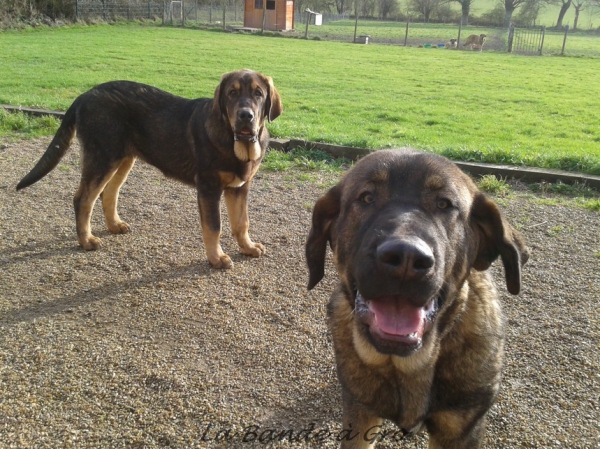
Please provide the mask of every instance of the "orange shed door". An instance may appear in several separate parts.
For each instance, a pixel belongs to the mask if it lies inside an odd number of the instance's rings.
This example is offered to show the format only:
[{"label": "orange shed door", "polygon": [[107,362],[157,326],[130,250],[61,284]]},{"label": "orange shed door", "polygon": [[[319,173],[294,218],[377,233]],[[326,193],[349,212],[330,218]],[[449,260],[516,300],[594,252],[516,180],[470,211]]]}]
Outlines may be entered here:
[{"label": "orange shed door", "polygon": [[287,0],[286,3],[286,9],[285,7],[286,13],[285,28],[286,30],[290,30],[294,28],[294,4],[293,0]]}]

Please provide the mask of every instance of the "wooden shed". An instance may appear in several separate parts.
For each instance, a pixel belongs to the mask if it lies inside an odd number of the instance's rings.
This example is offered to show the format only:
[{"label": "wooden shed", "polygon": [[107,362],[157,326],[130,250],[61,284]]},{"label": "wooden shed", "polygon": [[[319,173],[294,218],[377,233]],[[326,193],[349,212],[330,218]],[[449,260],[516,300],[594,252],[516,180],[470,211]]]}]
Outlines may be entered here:
[{"label": "wooden shed", "polygon": [[294,0],[244,0],[244,27],[262,29],[263,23],[263,10],[265,16],[264,29],[272,31],[285,31],[294,29]]}]

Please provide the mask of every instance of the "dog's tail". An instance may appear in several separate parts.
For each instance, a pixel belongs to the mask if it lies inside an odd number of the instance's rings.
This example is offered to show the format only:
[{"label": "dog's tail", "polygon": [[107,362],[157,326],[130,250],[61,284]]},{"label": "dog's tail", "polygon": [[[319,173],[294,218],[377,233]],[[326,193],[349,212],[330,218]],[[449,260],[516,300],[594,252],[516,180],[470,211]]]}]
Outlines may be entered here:
[{"label": "dog's tail", "polygon": [[17,191],[29,186],[40,180],[56,167],[68,149],[71,143],[76,131],[77,102],[74,102],[66,112],[59,128],[53,139],[43,155],[34,167],[18,184],[16,188]]}]

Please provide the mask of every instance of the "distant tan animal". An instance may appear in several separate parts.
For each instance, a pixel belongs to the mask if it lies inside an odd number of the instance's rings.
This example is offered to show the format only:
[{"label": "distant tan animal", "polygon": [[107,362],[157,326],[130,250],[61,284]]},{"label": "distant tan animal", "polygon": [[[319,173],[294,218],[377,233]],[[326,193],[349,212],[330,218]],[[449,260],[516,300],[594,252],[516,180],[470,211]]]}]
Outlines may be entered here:
[{"label": "distant tan animal", "polygon": [[213,98],[188,99],[176,96],[151,86],[129,81],[114,81],[102,84],[79,96],[68,109],[54,138],[37,164],[17,185],[17,191],[37,182],[55,168],[68,149],[75,134],[81,143],[82,169],[80,185],[74,198],[77,236],[81,247],[86,250],[97,250],[102,242],[91,233],[90,219],[97,197],[101,197],[107,227],[112,234],[129,233],[130,226],[121,219],[117,212],[118,192],[138,158],[158,168],[167,176],[196,188],[206,254],[211,265],[216,268],[231,268],[231,258],[223,252],[220,243],[221,228],[220,199],[224,195],[232,231],[243,254],[256,257],[264,253],[263,245],[250,240],[247,201],[249,187],[267,149],[269,136],[265,123],[278,117],[282,111],[280,96],[270,77],[250,70],[239,70],[223,75]]},{"label": "distant tan animal", "polygon": [[463,45],[463,47],[467,47],[468,46],[473,50],[479,49],[481,52],[487,36],[486,34],[482,34],[478,35],[474,34],[469,36],[468,37]]},{"label": "distant tan animal", "polygon": [[412,150],[381,150],[363,158],[341,181],[317,201],[313,211],[312,226],[306,245],[310,290],[323,278],[327,245],[332,248],[339,279],[328,306],[328,318],[342,392],[343,428],[348,432],[341,448],[371,449],[383,419],[391,420],[400,428],[386,440],[395,440],[427,428],[430,449],[481,448],[484,439],[486,415],[499,390],[504,342],[503,320],[498,295],[488,269],[495,259],[502,258],[509,293],[518,294],[521,287],[521,269],[529,255],[520,234],[505,221],[497,205],[480,192],[471,179],[445,158]]},{"label": "distant tan animal", "polygon": [[457,48],[457,39],[451,39],[445,44],[445,48]]}]

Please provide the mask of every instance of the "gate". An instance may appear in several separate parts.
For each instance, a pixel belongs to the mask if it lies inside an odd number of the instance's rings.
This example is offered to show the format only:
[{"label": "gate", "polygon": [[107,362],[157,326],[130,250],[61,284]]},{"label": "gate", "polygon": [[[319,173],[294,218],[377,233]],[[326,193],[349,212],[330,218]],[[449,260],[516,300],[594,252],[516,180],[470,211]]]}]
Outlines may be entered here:
[{"label": "gate", "polygon": [[542,55],[545,33],[545,26],[524,28],[517,27],[512,23],[509,30],[508,43],[508,52],[530,55]]}]

